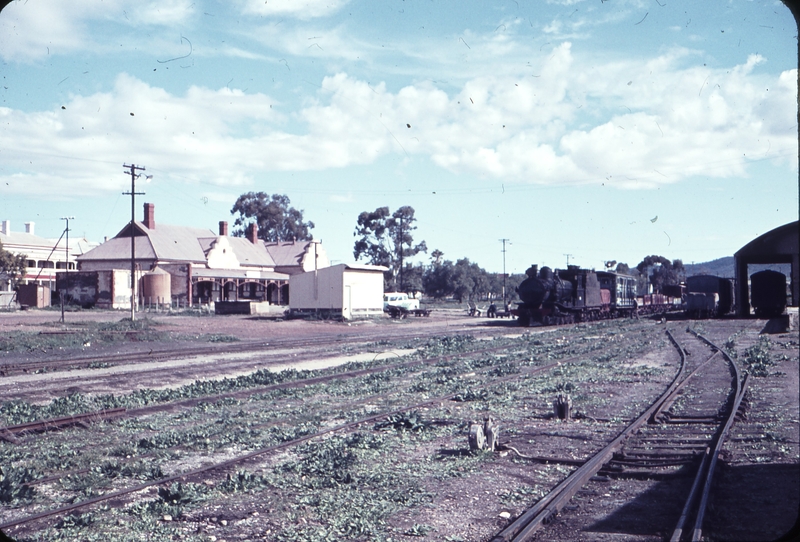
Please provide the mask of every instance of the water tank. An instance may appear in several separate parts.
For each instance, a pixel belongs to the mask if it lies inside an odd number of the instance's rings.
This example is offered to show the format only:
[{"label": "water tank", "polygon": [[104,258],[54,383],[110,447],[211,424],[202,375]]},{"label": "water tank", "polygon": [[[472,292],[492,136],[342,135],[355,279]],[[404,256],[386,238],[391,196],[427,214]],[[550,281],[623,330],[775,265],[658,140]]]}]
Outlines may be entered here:
[{"label": "water tank", "polygon": [[171,276],[168,272],[157,267],[145,274],[142,278],[142,299],[144,303],[171,303]]}]

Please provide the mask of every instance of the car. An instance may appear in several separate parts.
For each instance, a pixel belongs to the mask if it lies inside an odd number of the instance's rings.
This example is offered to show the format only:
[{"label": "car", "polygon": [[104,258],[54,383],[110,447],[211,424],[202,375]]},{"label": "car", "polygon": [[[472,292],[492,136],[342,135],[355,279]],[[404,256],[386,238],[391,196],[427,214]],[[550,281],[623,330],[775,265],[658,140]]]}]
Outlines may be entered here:
[{"label": "car", "polygon": [[384,294],[384,311],[391,312],[391,308],[400,309],[406,312],[418,310],[420,309],[419,300],[410,297],[405,293],[397,293],[393,292]]}]

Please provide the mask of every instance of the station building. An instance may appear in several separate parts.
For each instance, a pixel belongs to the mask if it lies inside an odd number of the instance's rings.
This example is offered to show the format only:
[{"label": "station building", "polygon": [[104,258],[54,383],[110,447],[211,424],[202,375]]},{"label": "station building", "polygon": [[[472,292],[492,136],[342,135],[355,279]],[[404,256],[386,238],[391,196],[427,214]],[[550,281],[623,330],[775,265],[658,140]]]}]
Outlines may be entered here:
[{"label": "station building", "polygon": [[131,291],[130,286],[132,243],[134,252],[136,297],[138,305],[168,304],[172,306],[194,306],[223,301],[248,301],[277,306],[289,306],[289,275],[329,266],[329,261],[319,241],[268,243],[258,238],[257,224],[251,223],[244,237],[228,236],[228,222],[221,221],[217,232],[206,229],[156,223],[154,204],[144,203],[144,220],[127,224],[118,234],[94,249],[78,257],[78,273],[70,273],[72,284],[66,285],[73,299],[86,306],[93,305],[103,308],[130,308]]},{"label": "station building", "polygon": [[[26,262],[26,276],[18,283],[21,287],[19,292],[13,292],[9,278],[0,274],[0,308],[19,302],[24,305],[42,307],[51,305],[51,292],[55,294],[57,273],[67,270],[75,270],[77,264],[76,257],[90,250],[98,245],[78,237],[69,237],[69,247],[66,242],[66,235],[59,239],[46,239],[35,234],[35,222],[24,223],[25,231],[11,231],[11,220],[3,220],[0,224],[0,241],[4,250],[16,255],[24,255]],[[18,299],[19,293],[24,299]]]}]

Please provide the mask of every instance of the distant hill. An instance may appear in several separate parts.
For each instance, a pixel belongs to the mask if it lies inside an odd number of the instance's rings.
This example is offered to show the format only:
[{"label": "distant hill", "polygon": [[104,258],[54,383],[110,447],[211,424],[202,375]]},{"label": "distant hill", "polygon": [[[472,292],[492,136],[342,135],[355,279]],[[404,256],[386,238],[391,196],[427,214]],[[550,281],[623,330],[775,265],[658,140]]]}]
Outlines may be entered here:
[{"label": "distant hill", "polygon": [[[735,278],[734,256],[729,256],[706,262],[692,264],[690,263],[685,263],[686,276],[690,276],[703,274],[712,275],[729,278]],[[749,274],[751,274],[766,269],[770,269],[784,273],[788,277],[791,271],[791,264],[753,264],[748,267]]]},{"label": "distant hill", "polygon": [[708,262],[696,263],[695,264],[684,262],[687,277],[700,274],[713,275],[721,277],[725,277],[734,278],[735,274],[734,256],[726,256],[728,257],[719,258]]}]

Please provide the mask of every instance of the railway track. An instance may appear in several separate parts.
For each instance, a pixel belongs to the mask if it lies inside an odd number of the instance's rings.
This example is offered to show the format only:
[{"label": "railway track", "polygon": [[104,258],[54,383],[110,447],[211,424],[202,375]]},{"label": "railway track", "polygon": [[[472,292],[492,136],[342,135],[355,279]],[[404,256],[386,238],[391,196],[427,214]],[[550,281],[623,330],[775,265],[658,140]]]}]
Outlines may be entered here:
[{"label": "railway track", "polygon": [[[75,356],[60,352],[61,358],[18,361],[0,361],[0,378],[17,374],[30,374],[71,370],[80,368],[107,367],[206,356],[221,356],[244,353],[265,354],[274,351],[281,355],[283,351],[301,349],[307,352],[328,351],[335,347],[345,345],[349,347],[372,343],[381,340],[399,341],[440,336],[444,333],[441,328],[422,330],[417,329],[413,331],[397,330],[389,330],[378,339],[374,333],[343,334],[335,336],[322,336],[298,339],[288,338],[277,338],[259,341],[248,340],[240,342],[172,347],[148,348],[136,352],[106,353]],[[476,336],[497,334],[498,329],[472,326],[466,327],[454,327],[446,329],[447,334],[454,335],[464,334]],[[512,328],[513,333],[520,331]]]},{"label": "railway track", "polygon": [[[433,331],[402,331],[378,336],[363,333],[354,338],[340,337],[335,340],[323,337],[301,340],[264,341],[256,343],[230,344],[213,347],[205,346],[182,351],[144,352],[117,355],[109,362],[97,363],[102,357],[85,357],[77,365],[75,360],[53,360],[36,364],[37,370],[26,364],[19,364],[17,374],[0,377],[0,392],[7,400],[22,399],[39,403],[63,396],[64,392],[102,395],[109,393],[126,393],[141,387],[150,388],[176,387],[197,381],[248,374],[261,369],[278,371],[310,361],[318,362],[319,365],[343,363],[346,358],[365,360],[374,355],[392,355],[392,346],[406,342],[420,344],[426,340],[438,336]],[[451,336],[493,337],[508,334],[508,330],[473,328],[464,329],[456,328]],[[510,334],[517,334],[518,330],[512,329]],[[19,374],[24,366],[26,374]]]},{"label": "railway track", "polygon": [[[658,536],[668,530],[670,542],[697,541],[701,539],[703,520],[719,451],[742,403],[747,384],[733,360],[706,338],[695,333],[695,342],[704,344],[706,351],[693,347],[698,352],[688,357],[686,349],[669,333],[681,357],[680,369],[667,390],[647,409],[606,446],[587,460],[532,507],[520,515],[493,538],[492,542],[519,542],[529,540],[569,540],[590,539],[586,532],[602,528],[587,517],[575,518],[572,512],[565,514],[557,528],[550,527],[570,501],[576,499],[571,509],[581,511],[577,515],[592,516],[603,496],[619,500],[621,496],[604,492],[609,479],[628,479],[626,496],[635,497],[645,492],[655,480],[673,485],[666,493],[674,502],[658,502],[659,506],[673,511],[662,515],[653,510],[636,510],[647,515],[649,533],[637,533]],[[624,507],[630,507],[630,499],[611,506],[622,510],[614,514],[616,523],[623,522]],[[692,487],[686,488],[687,472],[693,474]],[[664,524],[670,520],[674,521],[671,531]],[[571,523],[581,524],[582,528],[568,528]],[[580,492],[592,497],[581,498]],[[642,487],[635,488],[637,480]]]},{"label": "railway track", "polygon": [[[525,351],[535,342],[527,338],[518,347],[503,345],[483,348],[425,360],[404,361],[326,376],[318,381],[309,379],[307,383],[283,382],[278,385],[218,394],[160,405],[150,405],[139,411],[132,409],[124,415],[136,417],[165,414],[179,419],[201,403],[223,403],[228,399],[237,399],[239,406],[231,402],[231,412],[238,408],[242,429],[247,431],[308,423],[316,428],[294,438],[241,451],[222,460],[212,454],[187,462],[191,464],[203,463],[199,468],[165,469],[170,475],[122,489],[118,484],[100,489],[105,493],[72,504],[17,517],[0,525],[0,529],[18,534],[29,534],[45,527],[55,519],[90,511],[103,502],[103,509],[125,507],[141,499],[148,489],[164,488],[176,482],[203,484],[210,480],[224,479],[238,469],[249,467],[259,468],[292,450],[313,441],[320,442],[333,434],[345,435],[364,430],[365,426],[419,409],[429,409],[442,424],[458,425],[475,416],[473,403],[452,401],[459,394],[450,392],[411,402],[404,400],[404,395],[412,381],[387,374],[417,364],[429,367],[451,366],[447,363],[465,363],[464,367],[446,374],[454,382],[480,382],[484,389],[502,388],[507,383],[524,384],[523,388],[534,386],[534,375],[564,370],[574,361],[586,362],[592,355],[607,361],[612,344],[589,337],[583,343],[603,346],[576,356],[569,355],[577,343],[565,342],[558,356],[558,348],[550,350],[535,367],[527,363],[535,357]],[[675,473],[697,464],[705,435],[674,439],[674,429],[685,426],[698,429],[717,421],[717,411],[709,414],[698,408],[703,405],[696,401],[687,403],[686,397],[695,393],[692,382],[711,367],[724,364],[721,354],[713,351],[703,354],[699,346],[692,346],[693,354],[683,358],[683,369],[661,401],[648,411],[643,423],[645,429],[657,424],[664,427],[666,432],[660,435],[654,433],[640,439],[638,448],[633,440],[624,441],[598,468],[589,480],[588,484],[608,484],[607,480],[634,480],[638,477],[686,480],[685,476]],[[317,415],[299,408],[307,399],[293,393],[269,405],[278,411],[292,414],[272,418],[260,424],[244,423],[249,415],[261,407],[253,402],[251,407],[247,396],[265,395],[278,390],[301,389],[307,385],[316,387],[318,394],[336,379],[367,383],[391,379],[391,392],[374,394],[332,396],[319,405],[325,414]],[[598,417],[579,424],[602,439],[617,427],[616,421]],[[541,539],[549,541],[553,522],[569,517],[572,511],[559,515],[565,506],[552,505],[541,524],[549,524]],[[468,366],[469,360],[493,355],[504,350],[509,359],[500,364],[477,365],[486,368],[476,370]],[[552,464],[559,462],[559,458],[542,456],[534,459]],[[55,483],[59,477],[58,473],[39,479],[45,483]],[[578,500],[584,488],[577,486],[574,493]],[[563,359],[553,362],[543,361],[552,355]],[[691,529],[693,520],[690,516],[683,530]],[[146,456],[135,456],[130,461],[147,460]],[[633,324],[636,330],[631,336],[639,334],[640,324]],[[561,461],[565,465],[574,465],[577,460]],[[684,408],[687,404],[697,407],[694,411]],[[683,457],[676,452],[678,447],[683,447]],[[61,473],[75,475],[82,471],[70,471]],[[460,446],[466,447],[466,435],[462,435],[464,439]],[[297,412],[291,413],[293,404],[297,405]],[[164,448],[168,455],[175,455],[170,449]],[[515,365],[518,372],[509,371]],[[679,515],[678,511],[673,514],[673,519]],[[509,538],[523,540],[530,538]]]},{"label": "railway track", "polygon": [[[157,486],[162,486],[175,482],[200,481],[210,476],[220,476],[234,467],[239,467],[259,458],[298,446],[311,440],[321,438],[332,433],[348,432],[366,424],[377,422],[398,414],[453,400],[457,394],[449,393],[410,404],[394,405],[379,412],[345,423],[335,425],[280,443],[247,452],[227,460],[210,463],[205,466],[118,490],[68,505],[30,515],[0,524],[0,529],[4,532],[52,518],[61,517],[74,511],[109,501],[124,502],[123,497]],[[465,353],[458,353],[425,360],[414,360],[377,367],[278,384],[272,386],[203,398],[203,400],[215,400],[236,395],[257,393],[273,389],[308,386],[338,379],[352,378],[400,368],[418,365],[431,366],[457,358],[486,356],[508,347],[500,346],[479,349]],[[481,376],[485,378],[487,386],[493,386],[545,372],[584,358],[586,356],[572,356],[534,367],[528,367],[507,376],[488,376],[488,369]],[[162,405],[157,405],[113,413],[119,416],[136,416],[169,410],[192,403],[197,403],[199,398]],[[388,398],[391,394],[377,394],[343,406],[349,407],[357,403],[374,402]],[[53,427],[53,421],[45,420],[36,424],[35,429]],[[271,425],[299,422],[295,419],[274,420]],[[460,375],[475,375],[475,371],[469,368],[461,371]],[[59,475],[50,475],[41,480],[48,482],[58,479]],[[20,427],[20,431],[33,430],[35,427]],[[450,409],[466,405],[452,403]],[[85,470],[73,471],[68,474],[82,474]],[[97,413],[87,414],[87,418],[96,417]],[[336,409],[337,405],[329,405],[329,409]]]}]

